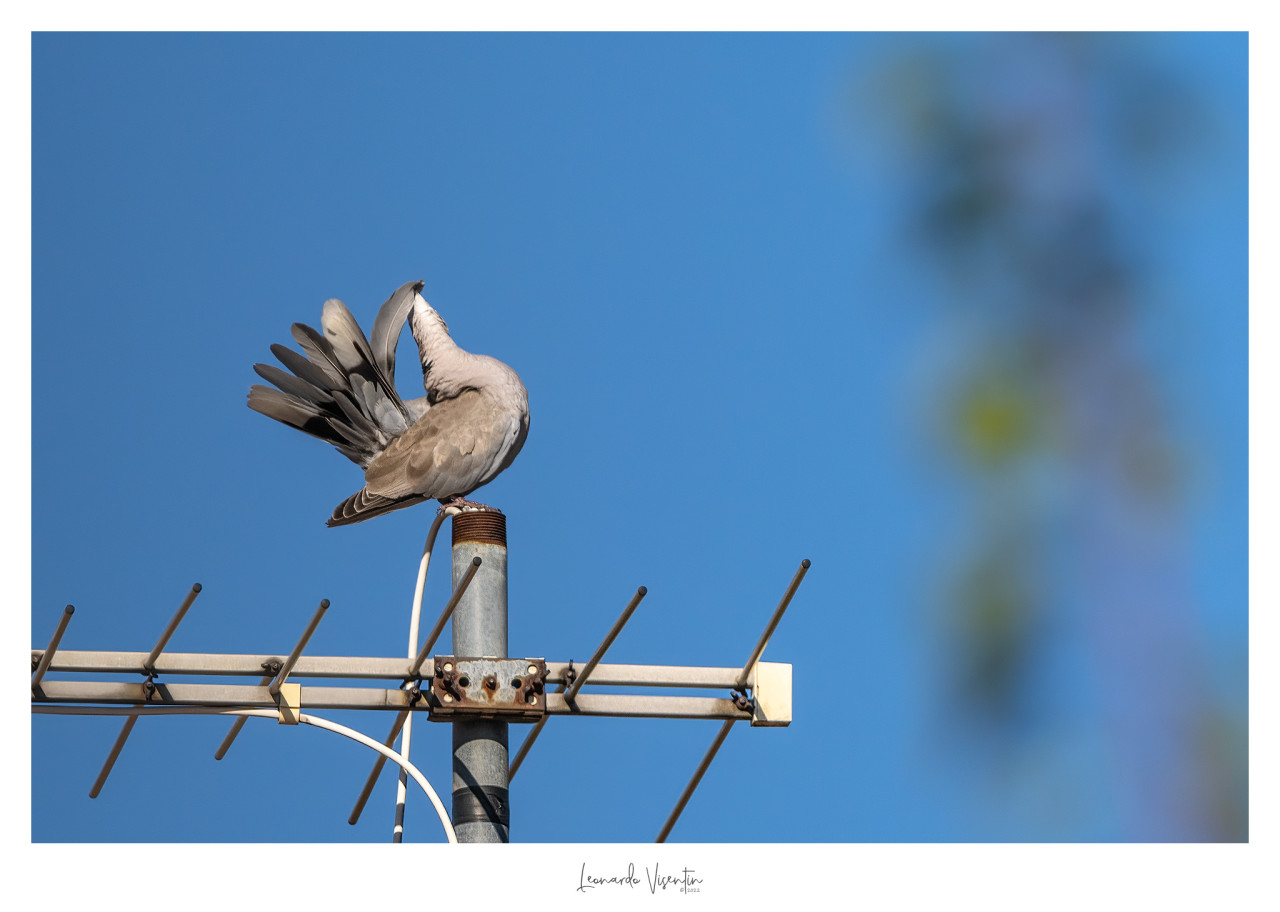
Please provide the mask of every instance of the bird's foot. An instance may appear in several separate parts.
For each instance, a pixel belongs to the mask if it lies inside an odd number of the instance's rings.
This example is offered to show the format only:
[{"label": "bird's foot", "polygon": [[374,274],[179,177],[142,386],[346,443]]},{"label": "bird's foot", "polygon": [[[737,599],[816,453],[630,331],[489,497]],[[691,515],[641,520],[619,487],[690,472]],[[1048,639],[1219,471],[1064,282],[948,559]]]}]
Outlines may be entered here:
[{"label": "bird's foot", "polygon": [[442,505],[437,512],[442,511],[450,507],[455,507],[464,512],[494,512],[501,513],[502,511],[497,508],[461,497],[454,497],[448,500],[441,500]]}]

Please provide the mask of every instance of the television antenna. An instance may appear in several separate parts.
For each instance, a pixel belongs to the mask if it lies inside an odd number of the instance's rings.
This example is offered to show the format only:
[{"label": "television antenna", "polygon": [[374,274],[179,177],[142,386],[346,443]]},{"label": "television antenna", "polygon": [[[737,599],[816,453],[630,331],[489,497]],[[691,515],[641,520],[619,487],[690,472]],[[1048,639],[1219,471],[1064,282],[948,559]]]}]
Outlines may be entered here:
[{"label": "television antenna", "polygon": [[[125,716],[125,721],[88,795],[96,799],[140,717],[189,714],[230,716],[234,721],[214,753],[222,760],[249,718],[270,718],[286,725],[306,724],[347,737],[379,754],[348,819],[356,824],[388,759],[401,767],[392,840],[402,841],[408,783],[411,779],[427,794],[450,842],[509,842],[509,786],[552,717],[612,717],[716,720],[721,726],[654,840],[665,842],[735,723],[747,722],[753,727],[786,727],[792,719],[791,664],[760,661],[765,649],[811,564],[804,559],[742,667],[608,664],[603,658],[647,593],[639,587],[585,666],[510,655],[507,645],[507,550],[505,514],[492,509],[449,506],[438,510],[424,545],[412,607],[408,657],[304,656],[306,646],[330,606],[323,599],[288,656],[165,652],[167,643],[203,589],[195,583],[149,653],[61,650],[59,646],[75,610],[68,604],[46,649],[32,649],[32,711],[37,714]],[[452,814],[409,758],[413,718],[451,724],[453,753]],[[422,598],[435,540],[445,518],[452,516],[452,594],[425,639],[419,639]],[[314,714],[329,709],[396,713],[391,729],[382,742]],[[730,691],[729,697],[616,693],[618,687]],[[510,724],[532,724],[514,759],[509,759],[508,734]],[[307,679],[360,680],[396,685],[383,687],[298,683]],[[451,619],[452,653],[432,655],[432,650]],[[256,679],[255,683],[179,683],[183,677]],[[88,680],[79,676],[113,674],[130,680]]]}]

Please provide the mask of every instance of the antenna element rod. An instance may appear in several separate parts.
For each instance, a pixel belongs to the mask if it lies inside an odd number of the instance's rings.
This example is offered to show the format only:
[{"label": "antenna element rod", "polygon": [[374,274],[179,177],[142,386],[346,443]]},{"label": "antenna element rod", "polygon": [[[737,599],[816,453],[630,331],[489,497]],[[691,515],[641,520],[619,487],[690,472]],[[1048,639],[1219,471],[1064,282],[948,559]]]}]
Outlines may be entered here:
[{"label": "antenna element rod", "polygon": [[92,800],[97,797],[103,786],[134,725],[138,721],[139,715],[129,715],[126,720],[97,778],[90,789],[89,796]]},{"label": "antenna element rod", "polygon": [[328,599],[322,599],[318,608],[303,634],[284,664],[280,671],[268,687],[269,692],[273,698],[277,697],[282,686],[319,623],[330,604]]},{"label": "antenna element rod", "polygon": [[735,689],[740,690],[745,687],[750,676],[751,671],[763,652],[769,640],[810,566],[810,560],[804,559],[801,564],[776,610],[751,655],[744,666],[735,683]]},{"label": "antenna element rod", "polygon": [[201,583],[195,583],[166,628],[143,664],[144,671],[148,674],[155,674],[154,665],[168,641],[202,589]]},{"label": "antenna element rod", "polygon": [[647,593],[646,587],[640,586],[633,597],[587,664],[565,693],[565,702],[571,702],[612,643],[619,634],[635,609]]},{"label": "antenna element rod", "polygon": [[416,678],[429,653],[455,609],[458,603],[467,589],[482,563],[482,558],[477,555],[472,560],[449,601],[446,605],[436,623],[428,635],[424,644],[409,669],[409,677]]},{"label": "antenna element rod", "polygon": [[692,795],[733,725],[735,720],[727,720],[723,725],[680,798],[655,841],[657,843],[664,843]]},{"label": "antenna element rod", "polygon": [[[540,718],[523,742],[516,756],[508,768],[508,784],[515,775],[550,717],[548,713]],[[566,688],[563,684],[557,688],[556,693],[563,693]]]},{"label": "antenna element rod", "polygon": [[74,612],[74,606],[67,604],[56,629],[47,648],[41,658],[36,669],[33,674],[31,685],[33,694],[39,694],[39,684],[49,667],[62,637]]},{"label": "antenna element rod", "polygon": [[[348,820],[349,825],[355,825],[359,819],[386,761],[386,756],[380,754],[357,800]],[[384,747],[390,748],[403,727],[409,715],[408,710],[401,710],[388,735],[383,742]]]},{"label": "antenna element rod", "polygon": [[[238,716],[215,752],[215,759],[219,761],[223,758],[245,724],[248,716]],[[265,675],[259,681],[257,686],[261,687],[270,684],[273,679],[273,675]]]}]

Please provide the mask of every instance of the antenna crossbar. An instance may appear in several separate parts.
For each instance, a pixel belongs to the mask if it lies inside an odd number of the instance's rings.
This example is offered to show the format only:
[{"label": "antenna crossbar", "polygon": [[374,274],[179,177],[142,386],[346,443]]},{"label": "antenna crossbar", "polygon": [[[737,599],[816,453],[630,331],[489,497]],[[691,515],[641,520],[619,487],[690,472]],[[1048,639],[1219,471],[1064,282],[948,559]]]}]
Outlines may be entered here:
[{"label": "antenna crossbar", "polygon": [[[600,662],[591,675],[592,687],[615,686],[731,689],[742,670],[738,667],[615,664]],[[169,677],[194,676],[262,676],[264,666],[283,662],[278,655],[255,654],[165,653],[155,661],[155,674]],[[309,678],[387,680],[404,681],[407,663],[404,657],[301,656],[290,673],[290,679]],[[105,674],[118,673],[136,673],[148,655],[142,652],[58,650],[47,670],[52,672]],[[565,684],[572,663],[547,661],[547,684]],[[421,666],[422,678],[434,677],[434,661],[429,659]],[[39,659],[42,650],[31,650],[32,659]]]},{"label": "antenna crossbar", "polygon": [[[45,681],[44,700],[34,701],[39,704],[135,704],[134,709],[144,716],[149,705],[237,708],[276,708],[278,704],[268,686],[223,684],[155,684],[155,696],[149,704],[145,697],[143,683],[87,681]],[[752,719],[752,711],[738,708],[733,700],[708,697],[594,693],[579,695],[571,706],[561,694],[546,694],[546,711],[548,715],[638,717],[643,718]],[[301,688],[300,703],[309,709],[379,710],[429,712],[429,707],[420,702],[415,706],[409,693],[399,689],[389,689],[308,685]]]}]

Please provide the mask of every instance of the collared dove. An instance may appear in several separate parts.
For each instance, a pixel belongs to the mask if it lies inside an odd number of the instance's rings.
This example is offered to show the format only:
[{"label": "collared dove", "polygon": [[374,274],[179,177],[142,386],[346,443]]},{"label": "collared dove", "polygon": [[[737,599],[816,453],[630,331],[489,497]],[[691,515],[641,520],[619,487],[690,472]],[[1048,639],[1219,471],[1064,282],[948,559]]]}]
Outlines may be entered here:
[{"label": "collared dove", "polygon": [[[445,322],[420,294],[424,281],[401,285],[378,311],[370,343],[345,305],[335,298],[324,302],[321,320],[322,333],[296,322],[291,331],[306,357],[276,343],[270,349],[292,374],[266,364],[254,364],[254,371],[277,388],[253,384],[248,395],[248,407],[329,443],[365,470],[365,486],[334,509],[328,526],[346,525],[432,499],[477,507],[464,496],[492,480],[511,464],[526,440],[529,424],[527,392],[514,370],[496,359],[463,351],[451,339]],[[406,318],[419,349],[426,396],[403,401],[394,386],[395,348]]]}]

